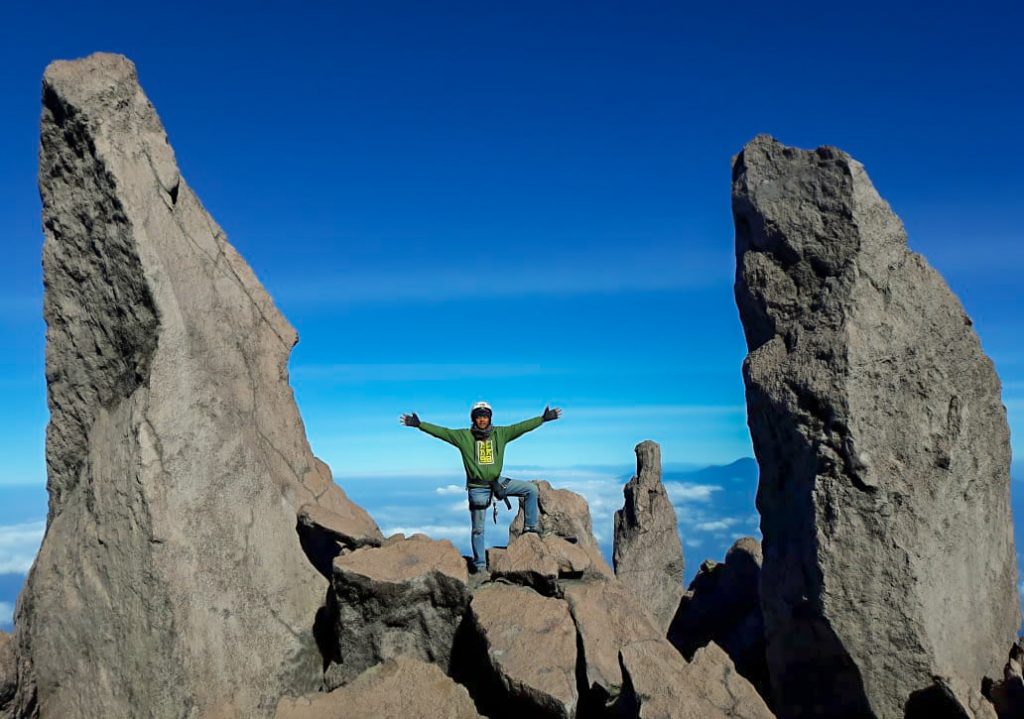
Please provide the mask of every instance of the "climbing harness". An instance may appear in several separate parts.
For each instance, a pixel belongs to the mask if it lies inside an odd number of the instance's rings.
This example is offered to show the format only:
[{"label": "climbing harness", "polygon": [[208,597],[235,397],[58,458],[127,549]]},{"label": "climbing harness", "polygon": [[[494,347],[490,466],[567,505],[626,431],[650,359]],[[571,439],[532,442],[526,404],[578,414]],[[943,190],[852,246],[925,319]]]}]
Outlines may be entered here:
[{"label": "climbing harness", "polygon": [[[507,488],[512,479],[504,476],[490,481],[490,485],[492,500],[502,500],[510,512],[512,507],[507,495]],[[493,501],[493,520],[495,524],[497,523],[498,511],[498,501]]]}]

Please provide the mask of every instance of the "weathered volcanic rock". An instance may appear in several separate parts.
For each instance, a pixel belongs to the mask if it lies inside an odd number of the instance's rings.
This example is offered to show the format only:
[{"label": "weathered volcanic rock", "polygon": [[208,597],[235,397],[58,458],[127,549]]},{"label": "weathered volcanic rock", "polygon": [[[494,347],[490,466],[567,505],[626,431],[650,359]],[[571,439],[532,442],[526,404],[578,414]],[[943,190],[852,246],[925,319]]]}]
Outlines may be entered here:
[{"label": "weathered volcanic rock", "polygon": [[684,561],[675,512],[661,479],[661,457],[659,444],[648,440],[636,445],[637,473],[624,487],[625,506],[614,514],[613,562],[615,574],[624,584],[632,589],[663,632],[667,631],[678,606],[683,591]]},{"label": "weathered volcanic rock", "polygon": [[315,694],[300,698],[283,698],[278,705],[275,719],[369,719],[375,717],[401,719],[479,719],[479,715],[466,689],[452,680],[435,665],[400,655],[384,663],[370,668],[346,686],[327,693]]},{"label": "weathered volcanic rock", "polygon": [[400,534],[389,538],[378,548],[362,548],[335,558],[329,605],[334,621],[335,638],[333,664],[328,671],[328,685],[335,686],[346,683],[371,666],[399,655],[406,655],[436,664],[448,671],[454,637],[470,599],[466,563],[456,548],[447,540],[433,540],[420,533],[407,538]]},{"label": "weathered volcanic rock", "polygon": [[626,684],[620,703],[620,714],[645,719],[719,719],[727,717],[739,719],[770,719],[774,716],[752,686],[735,671],[728,656],[713,643],[699,650],[691,663],[684,660],[666,639],[633,642],[622,649],[620,660]]},{"label": "weathered volcanic rock", "polygon": [[0,713],[8,705],[14,697],[17,685],[17,667],[13,644],[10,635],[5,632],[0,631]]},{"label": "weathered volcanic rock", "polygon": [[492,579],[504,579],[511,582],[532,587],[543,594],[551,595],[560,593],[556,582],[560,578],[579,578],[591,567],[591,560],[586,551],[560,537],[552,535],[543,538],[533,533],[526,533],[513,540],[507,548],[493,548],[488,551],[488,563]]},{"label": "weathered volcanic rock", "polygon": [[579,638],[578,642],[587,688],[598,695],[597,701],[604,704],[619,696],[622,685],[622,672],[619,662],[619,651],[625,646],[636,641],[662,638],[662,633],[639,603],[633,592],[617,579],[596,579],[591,581],[564,582],[564,595],[575,623]]},{"label": "weathered volcanic rock", "polygon": [[1018,639],[1011,648],[1008,660],[1003,670],[1003,679],[999,681],[986,680],[983,686],[985,695],[994,705],[1000,719],[1007,719],[1024,717],[1024,640]]},{"label": "weathered volcanic rock", "polygon": [[296,538],[296,511],[309,502],[358,519],[364,534],[381,538],[372,520],[350,502],[311,453],[288,381],[287,362],[298,336],[182,178],[158,116],[138,85],[134,66],[120,55],[98,54],[81,61],[51,63],[44,76],[39,179],[43,205],[47,385],[50,413],[46,448],[50,501],[46,535],[18,606],[14,632],[20,679],[13,713],[49,717],[259,717],[271,713],[279,695],[310,692],[320,684],[322,661],[311,632],[328,583],[308,562]]},{"label": "weathered volcanic rock", "polygon": [[724,562],[705,561],[682,598],[668,633],[668,639],[687,659],[691,659],[699,648],[713,641],[727,653],[734,663],[737,671],[751,682],[763,696],[770,696],[770,683],[765,655],[764,624],[758,590],[762,560],[761,544],[752,538],[747,537],[737,540],[727,553]]},{"label": "weathered volcanic rock", "polygon": [[471,602],[465,631],[472,637],[473,653],[479,652],[480,656],[466,655],[462,664],[484,664],[482,675],[476,675],[474,696],[489,705],[484,711],[490,716],[526,717],[571,719],[575,714],[578,698],[576,675],[577,649],[575,628],[566,603],[560,599],[545,597],[525,587],[495,583],[486,585],[476,591]]},{"label": "weathered volcanic rock", "polygon": [[[584,498],[569,490],[552,488],[548,482],[542,480],[536,482],[539,490],[539,523],[541,527],[560,537],[571,538],[587,553],[591,563],[587,573],[593,575],[614,576],[613,572],[604,559],[598,544],[592,533],[592,522],[588,504]],[[511,523],[509,533],[510,546],[522,532],[524,525],[524,511],[521,506],[517,515]]]},{"label": "weathered volcanic rock", "polygon": [[761,588],[775,705],[782,717],[816,710],[831,715],[901,717],[908,697],[942,675],[977,688],[986,674],[995,676],[1021,622],[1009,497],[1009,441],[998,378],[959,302],[939,275],[907,247],[903,225],[876,192],[861,165],[838,149],[796,150],[762,135],[747,145],[733,164],[733,199],[737,256],[736,297],[750,353],[744,365],[749,425],[761,473],[758,494],[764,554]]}]

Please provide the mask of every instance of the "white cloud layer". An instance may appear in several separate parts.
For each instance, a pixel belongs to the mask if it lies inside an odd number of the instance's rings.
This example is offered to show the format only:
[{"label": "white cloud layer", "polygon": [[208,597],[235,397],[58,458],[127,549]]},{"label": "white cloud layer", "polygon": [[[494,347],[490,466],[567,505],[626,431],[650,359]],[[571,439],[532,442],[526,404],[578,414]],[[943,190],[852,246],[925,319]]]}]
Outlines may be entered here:
[{"label": "white cloud layer", "polygon": [[740,520],[734,517],[725,517],[711,521],[701,522],[695,525],[694,529],[701,532],[716,532],[726,530],[740,523]]},{"label": "white cloud layer", "polygon": [[676,482],[670,481],[664,483],[667,492],[671,501],[675,504],[683,504],[687,502],[707,502],[711,500],[714,493],[721,492],[723,488],[718,485],[699,484],[683,482]]},{"label": "white cloud layer", "polygon": [[41,542],[45,528],[45,521],[32,522],[12,525],[0,526],[0,573],[27,573],[31,566]]}]

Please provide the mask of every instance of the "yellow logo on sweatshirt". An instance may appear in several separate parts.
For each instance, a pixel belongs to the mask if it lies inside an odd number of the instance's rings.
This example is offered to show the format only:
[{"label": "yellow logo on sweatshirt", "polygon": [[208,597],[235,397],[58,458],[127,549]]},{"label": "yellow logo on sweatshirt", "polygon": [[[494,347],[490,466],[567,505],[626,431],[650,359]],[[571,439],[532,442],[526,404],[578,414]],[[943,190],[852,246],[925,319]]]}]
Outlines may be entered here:
[{"label": "yellow logo on sweatshirt", "polygon": [[494,447],[493,440],[489,439],[485,441],[478,440],[476,443],[477,449],[477,459],[479,464],[484,465],[490,465],[494,464]]}]

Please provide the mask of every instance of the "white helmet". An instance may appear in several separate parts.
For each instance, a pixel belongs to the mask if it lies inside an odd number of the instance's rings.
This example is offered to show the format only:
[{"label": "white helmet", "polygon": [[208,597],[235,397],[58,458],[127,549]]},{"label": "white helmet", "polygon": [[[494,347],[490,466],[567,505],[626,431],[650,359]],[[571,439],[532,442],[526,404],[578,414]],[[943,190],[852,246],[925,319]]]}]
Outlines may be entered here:
[{"label": "white helmet", "polygon": [[471,409],[470,416],[471,420],[475,420],[475,416],[478,414],[485,414],[489,417],[492,416],[492,408],[487,402],[481,401],[474,404]]}]

